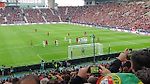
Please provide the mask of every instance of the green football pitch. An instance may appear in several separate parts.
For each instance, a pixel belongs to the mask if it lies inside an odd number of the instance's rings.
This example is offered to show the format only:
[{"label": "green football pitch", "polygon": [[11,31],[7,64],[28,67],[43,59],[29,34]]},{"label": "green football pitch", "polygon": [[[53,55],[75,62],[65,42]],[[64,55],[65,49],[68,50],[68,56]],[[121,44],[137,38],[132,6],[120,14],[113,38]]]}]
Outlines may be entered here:
[{"label": "green football pitch", "polygon": [[[76,45],[76,37],[82,37],[84,34],[84,32],[87,32],[87,36],[89,40],[91,38],[90,36],[91,34],[95,34],[96,38],[96,42],[99,43],[103,44],[103,50],[105,55],[106,53],[107,55],[109,44],[111,49],[111,53],[116,52],[122,51],[126,48],[138,49],[150,47],[150,36],[137,35],[135,34],[121,32],[113,31],[106,29],[101,29],[74,25],[64,24],[44,24],[42,25],[34,25],[14,26],[0,26],[0,65],[11,66],[18,66],[35,64],[40,63],[41,59],[46,60],[44,61],[49,62],[53,60],[64,60],[68,59],[68,47],[69,43],[65,41],[64,40],[64,39],[67,35],[67,33],[71,33],[69,37],[72,39],[72,45]],[[48,46],[44,47],[43,46],[43,42],[44,40],[48,40],[49,44]],[[59,44],[58,47],[57,45],[56,47],[54,42],[57,38]],[[37,32],[35,32],[35,29],[37,29]],[[87,41],[90,43],[90,40]],[[49,35],[47,34],[49,31]]]}]

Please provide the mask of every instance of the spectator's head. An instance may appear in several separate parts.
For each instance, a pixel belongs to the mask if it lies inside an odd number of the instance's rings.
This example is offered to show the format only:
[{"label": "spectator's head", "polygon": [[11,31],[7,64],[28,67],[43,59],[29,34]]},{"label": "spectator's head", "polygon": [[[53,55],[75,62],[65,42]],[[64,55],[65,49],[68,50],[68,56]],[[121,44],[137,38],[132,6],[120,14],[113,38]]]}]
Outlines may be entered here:
[{"label": "spectator's head", "polygon": [[135,51],[132,53],[131,60],[132,67],[133,71],[140,80],[141,78],[141,81],[145,84],[149,84],[150,82],[150,49],[142,49],[144,50]]},{"label": "spectator's head", "polygon": [[40,80],[40,84],[47,84],[49,81],[50,80],[46,77],[44,77],[44,78]]},{"label": "spectator's head", "polygon": [[142,69],[143,67],[150,68],[150,49],[142,49],[144,50],[134,51],[133,50],[131,58],[132,64],[132,68],[135,72]]},{"label": "spectator's head", "polygon": [[46,84],[62,84],[56,80],[48,80],[50,81]]},{"label": "spectator's head", "polygon": [[30,75],[26,76],[20,80],[19,84],[40,84],[40,81],[38,77],[33,75]]},{"label": "spectator's head", "polygon": [[64,77],[62,77],[67,84],[68,84],[68,83],[70,79],[70,75],[68,74],[64,75],[62,76]]},{"label": "spectator's head", "polygon": [[19,80],[19,78],[13,78],[12,80],[12,84],[18,84]]},{"label": "spectator's head", "polygon": [[87,81],[88,81],[88,83],[92,84],[96,84],[96,83],[98,79],[98,77],[90,76]]}]

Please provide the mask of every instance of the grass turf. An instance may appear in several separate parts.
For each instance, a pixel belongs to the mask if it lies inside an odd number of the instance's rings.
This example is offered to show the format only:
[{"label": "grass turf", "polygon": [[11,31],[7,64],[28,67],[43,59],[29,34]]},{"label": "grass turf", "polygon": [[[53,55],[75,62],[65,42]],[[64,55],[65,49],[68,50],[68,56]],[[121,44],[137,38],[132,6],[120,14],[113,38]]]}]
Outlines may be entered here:
[{"label": "grass turf", "polygon": [[[62,24],[46,24],[42,25],[36,25],[16,26],[0,26],[0,65],[13,66],[18,66],[35,64],[40,63],[41,58],[42,59],[48,62],[52,60],[63,60],[68,59],[67,52],[69,43],[64,41],[64,37],[69,33],[70,33],[70,38],[72,38],[72,45],[76,45],[75,38],[78,37],[82,37],[84,34],[84,32],[87,32],[88,38],[90,44],[90,36],[91,34],[95,34],[97,40],[98,37],[100,39],[99,43],[102,43],[104,47],[104,53],[107,54],[109,45],[110,43],[111,51],[112,52],[117,52],[122,51],[126,48],[130,48],[137,49],[145,48],[150,46],[150,37],[148,36],[137,35],[129,33],[120,32],[107,30],[105,29],[101,29],[86,27],[74,25]],[[42,42],[44,40],[48,40],[49,42],[49,46],[43,47]],[[59,46],[55,46],[53,42],[57,39],[59,42]],[[50,34],[48,37],[47,32],[50,32]],[[31,47],[31,40],[33,44]],[[37,32],[35,32],[35,29],[37,29]]]}]

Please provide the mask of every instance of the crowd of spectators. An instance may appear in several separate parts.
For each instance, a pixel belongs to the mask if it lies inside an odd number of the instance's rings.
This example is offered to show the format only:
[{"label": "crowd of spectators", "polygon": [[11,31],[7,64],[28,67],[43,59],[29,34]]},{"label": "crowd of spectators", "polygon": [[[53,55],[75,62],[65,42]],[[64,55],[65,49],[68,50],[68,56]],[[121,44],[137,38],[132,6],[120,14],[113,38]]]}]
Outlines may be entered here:
[{"label": "crowd of spectators", "polygon": [[[107,26],[119,28],[140,29],[150,30],[150,8],[146,6],[146,2],[133,2],[131,3],[105,3],[91,6],[65,7],[59,7],[58,10],[46,9],[21,9],[17,7],[12,8],[10,7],[4,9],[0,9],[0,24],[13,24],[17,22],[39,23],[44,22],[52,22],[69,21],[77,23],[91,24],[96,25],[103,26]],[[112,82],[113,79],[109,80],[112,76],[109,74],[115,73],[119,74],[124,73],[126,73],[122,75],[127,77],[128,78],[127,72],[128,73],[132,73],[132,77],[142,84],[150,84],[150,49],[146,49],[135,51],[130,52],[127,48],[124,52],[120,53],[120,54],[112,63],[108,64],[96,64],[89,66],[85,66],[79,67],[75,66],[67,67],[69,66],[62,67],[58,67],[54,65],[54,68],[50,70],[34,71],[33,71],[29,74],[27,74],[22,77],[15,77],[9,78],[5,80],[0,80],[0,84],[69,84],[81,84],[85,83],[96,84],[113,84],[107,82]],[[94,73],[91,73],[90,68],[92,67],[94,66],[98,67],[98,72]],[[120,78],[122,82],[124,78]],[[134,81],[130,81],[128,82],[132,82]],[[134,73],[135,77],[133,75]]]},{"label": "crowd of spectators", "polygon": [[[148,48],[146,49],[145,49],[133,51],[130,52],[129,49],[125,49],[125,51],[121,53],[120,54],[118,57],[116,57],[114,61],[110,63],[97,64],[93,64],[88,66],[87,65],[81,66],[70,66],[70,64],[64,66],[59,68],[55,66],[55,62],[54,64],[54,68],[50,69],[51,70],[37,71],[32,71],[28,74],[23,75],[25,76],[19,77],[15,77],[9,78],[5,80],[0,80],[0,84],[82,84],[86,83],[91,84],[113,84],[112,82],[116,81],[115,80],[123,82],[119,84],[149,84],[150,82],[150,62],[149,64],[150,58],[149,59],[150,53],[150,49]],[[98,67],[98,72],[97,69],[96,70],[95,68],[93,73],[91,67]],[[115,79],[113,74],[116,74],[119,79]],[[127,83],[122,83],[125,82]]]},{"label": "crowd of spectators", "polygon": [[119,28],[138,29],[150,30],[150,8],[148,4],[147,3],[149,2],[131,2],[129,3],[101,3],[96,5],[84,6],[74,6],[76,7],[69,6],[59,7],[56,9],[22,9],[18,7],[7,7],[3,9],[0,9],[0,23],[3,24],[13,24],[19,22],[33,23],[52,22],[57,22],[64,21],[62,22],[70,21],[76,23],[93,24],[91,25],[107,26]]},{"label": "crowd of spectators", "polygon": [[150,29],[150,18],[149,11],[150,13],[150,8],[145,6],[146,3],[145,2],[143,3],[134,2],[130,3],[108,3],[91,6],[85,6],[84,10],[79,13],[76,13],[75,16],[72,17],[72,22],[80,23],[93,24],[103,26],[117,27],[122,28],[127,28],[146,29]]},{"label": "crowd of spectators", "polygon": [[60,21],[58,16],[55,14],[54,13],[52,9],[40,9],[42,13],[42,14],[45,18],[47,21],[48,22],[59,22]]},{"label": "crowd of spectators", "polygon": [[24,9],[24,12],[27,19],[29,23],[40,23],[44,22],[44,20],[39,10],[37,9]]},{"label": "crowd of spectators", "polygon": [[0,9],[0,15],[1,13],[0,17],[1,17],[0,23],[3,24],[14,24],[18,22],[19,23],[20,22],[24,22],[22,14],[21,9],[20,9],[17,7],[7,7],[4,9]]},{"label": "crowd of spectators", "polygon": [[22,9],[18,7],[5,7],[7,8],[0,9],[0,24],[13,24],[28,23],[41,23],[45,22],[43,23],[48,22],[58,22],[60,21],[57,15],[53,14],[52,13],[53,9],[51,12],[51,9]]}]

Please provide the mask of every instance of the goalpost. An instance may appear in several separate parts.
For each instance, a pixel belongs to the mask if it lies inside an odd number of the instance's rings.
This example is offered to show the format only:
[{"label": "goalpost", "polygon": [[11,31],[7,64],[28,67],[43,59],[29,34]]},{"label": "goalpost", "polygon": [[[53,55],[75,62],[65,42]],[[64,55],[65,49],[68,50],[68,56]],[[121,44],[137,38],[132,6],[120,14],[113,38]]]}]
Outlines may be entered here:
[{"label": "goalpost", "polygon": [[[68,58],[71,59],[83,58],[88,57],[92,57],[94,53],[93,51],[94,47],[93,43],[89,44],[73,45],[69,46],[68,47]],[[103,53],[103,45],[99,43],[95,43],[95,54],[96,56],[104,54]]]}]

